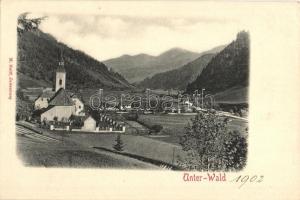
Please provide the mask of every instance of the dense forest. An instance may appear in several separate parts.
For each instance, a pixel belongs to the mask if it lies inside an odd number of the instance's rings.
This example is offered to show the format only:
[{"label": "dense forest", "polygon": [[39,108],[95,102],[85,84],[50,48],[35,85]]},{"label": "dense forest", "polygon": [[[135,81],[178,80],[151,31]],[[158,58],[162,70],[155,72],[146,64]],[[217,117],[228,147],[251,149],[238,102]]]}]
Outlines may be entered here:
[{"label": "dense forest", "polygon": [[175,89],[184,90],[190,82],[194,81],[197,77],[202,71],[204,67],[208,64],[215,54],[206,54],[189,63],[178,69],[173,70],[162,73],[159,73],[150,78],[147,78],[138,84],[138,86],[145,88],[158,89]]},{"label": "dense forest", "polygon": [[67,88],[70,89],[93,88],[116,89],[124,89],[132,87],[121,75],[108,69],[105,65],[86,54],[80,51],[71,48],[62,43],[58,42],[55,38],[48,34],[44,33],[38,29],[33,31],[23,31],[18,28],[18,72],[22,77],[18,84],[21,88],[23,84],[22,81],[30,80],[34,80],[47,83],[49,87],[53,86],[55,73],[60,58],[62,53],[67,74]]},{"label": "dense forest", "polygon": [[227,47],[214,57],[204,69],[194,82],[188,84],[187,88],[187,92],[190,93],[194,92],[197,89],[205,88],[207,92],[213,94],[227,90],[234,87],[247,87],[249,79],[249,36],[248,32],[243,31],[238,33],[236,40],[230,43]]}]

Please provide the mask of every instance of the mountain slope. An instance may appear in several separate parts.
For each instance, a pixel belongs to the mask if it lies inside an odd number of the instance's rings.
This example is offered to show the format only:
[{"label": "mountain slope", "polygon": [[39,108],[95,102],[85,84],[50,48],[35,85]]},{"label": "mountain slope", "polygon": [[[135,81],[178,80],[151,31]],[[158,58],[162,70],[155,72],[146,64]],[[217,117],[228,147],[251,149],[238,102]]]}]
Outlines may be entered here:
[{"label": "mountain slope", "polygon": [[[20,33],[18,33],[18,74],[23,77],[19,79],[18,83],[19,87],[23,87],[29,83],[43,83],[39,85],[47,85],[49,87],[53,86],[55,75],[55,71],[58,65],[60,56],[60,52],[63,52],[63,56],[67,75],[67,89],[87,88],[123,89],[133,87],[119,74],[108,70],[106,66],[102,63],[82,52],[71,48],[62,43],[57,42],[55,38],[38,30],[33,32],[31,31]],[[30,82],[22,82],[22,81],[30,80]],[[38,86],[38,85],[29,85],[32,87]]]},{"label": "mountain slope", "polygon": [[159,73],[178,68],[191,61],[199,57],[199,54],[182,49],[178,48],[173,48],[157,56],[153,56],[145,54],[140,54],[133,56],[126,55],[116,58],[104,61],[105,64],[121,74],[131,83],[138,82],[143,80],[147,77],[150,77],[157,73]]},{"label": "mountain slope", "polygon": [[234,87],[247,87],[249,79],[249,37],[248,33],[243,31],[243,32],[238,33],[236,40],[229,44],[224,50],[217,54],[203,70],[196,80],[187,86],[187,92],[190,93],[197,89],[205,88],[207,93],[215,94],[215,93],[224,91]]},{"label": "mountain slope", "polygon": [[216,103],[236,104],[239,104],[246,103],[248,98],[248,87],[242,87],[236,86],[238,87],[233,87],[227,90],[217,93],[214,95],[214,99]]},{"label": "mountain slope", "polygon": [[203,68],[208,64],[215,54],[206,54],[201,56],[195,60],[177,69],[157,74],[150,78],[147,78],[138,84],[139,87],[155,89],[177,89],[184,90],[188,84],[196,79],[198,75],[202,72]]}]

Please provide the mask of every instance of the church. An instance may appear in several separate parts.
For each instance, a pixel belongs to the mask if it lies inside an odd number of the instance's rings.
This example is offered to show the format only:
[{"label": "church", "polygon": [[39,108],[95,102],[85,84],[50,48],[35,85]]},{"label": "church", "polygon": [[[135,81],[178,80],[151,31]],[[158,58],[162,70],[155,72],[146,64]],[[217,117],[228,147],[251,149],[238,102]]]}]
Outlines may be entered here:
[{"label": "church", "polygon": [[60,60],[56,73],[55,86],[54,90],[44,90],[42,94],[38,96],[38,97],[34,102],[34,109],[40,113],[40,121],[60,121],[67,122],[72,115],[79,116],[85,116],[84,109],[84,105],[82,101],[75,95],[67,91],[66,90],[66,71],[64,67],[64,62]]}]

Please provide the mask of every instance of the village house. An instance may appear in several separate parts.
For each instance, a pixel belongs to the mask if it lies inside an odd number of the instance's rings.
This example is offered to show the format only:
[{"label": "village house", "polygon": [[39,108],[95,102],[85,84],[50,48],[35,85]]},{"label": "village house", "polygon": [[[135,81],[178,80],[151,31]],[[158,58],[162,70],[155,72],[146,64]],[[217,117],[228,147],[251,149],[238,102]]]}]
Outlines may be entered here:
[{"label": "village house", "polygon": [[[125,126],[119,124],[114,120],[106,116],[101,117],[98,121],[90,115],[86,115],[84,108],[84,104],[79,96],[71,93],[66,90],[66,73],[63,62],[59,62],[59,66],[56,71],[56,75],[55,86],[54,90],[48,88],[42,92],[34,102],[34,108],[37,114],[40,118],[40,122],[63,122],[63,128],[59,124],[61,123],[50,123],[50,130],[67,130],[74,131],[97,132],[125,132]],[[108,108],[116,108],[112,105],[109,105]]]},{"label": "village house", "polygon": [[67,94],[64,88],[60,88],[50,100],[49,103],[48,107],[42,112],[41,117],[41,121],[67,121],[70,117],[71,115],[75,113],[75,107],[73,102],[69,96]]},{"label": "village house", "polygon": [[84,109],[84,104],[77,96],[66,91],[66,72],[64,66],[64,61],[59,62],[59,66],[56,71],[56,75],[55,86],[54,90],[44,90],[42,94],[35,100],[34,105],[34,109],[39,111],[40,115],[40,121],[68,121],[71,115],[85,116]]},{"label": "village house", "polygon": [[40,95],[38,97],[34,102],[34,108],[35,110],[39,110],[45,108],[49,107],[48,106],[48,102],[50,101],[51,97],[53,97],[55,93],[54,91],[42,91],[44,92]]},{"label": "village house", "polygon": [[78,96],[74,94],[70,96],[72,97],[71,98],[73,102],[75,107],[75,111],[74,115],[79,116],[85,116],[84,109],[84,105],[83,103]]},{"label": "village house", "polygon": [[87,131],[95,131],[96,129],[96,125],[97,125],[96,121],[92,116],[88,116],[84,121],[84,126],[83,124],[82,130]]}]

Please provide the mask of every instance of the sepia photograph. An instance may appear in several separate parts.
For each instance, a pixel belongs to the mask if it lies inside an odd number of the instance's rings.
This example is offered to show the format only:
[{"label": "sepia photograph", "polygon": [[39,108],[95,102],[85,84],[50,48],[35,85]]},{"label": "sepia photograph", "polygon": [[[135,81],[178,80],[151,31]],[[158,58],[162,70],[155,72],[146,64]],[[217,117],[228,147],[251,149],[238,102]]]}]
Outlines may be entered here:
[{"label": "sepia photograph", "polygon": [[103,1],[1,0],[0,62],[0,200],[65,200],[101,199],[106,200],[127,199],[152,200],[156,199],[189,200],[209,199],[218,200],[269,200],[299,200],[300,164],[299,152],[300,148],[300,78],[300,8],[298,2],[264,1],[172,1],[167,0],[149,1]]},{"label": "sepia photograph", "polygon": [[[26,166],[52,167],[83,167],[186,170],[209,171],[229,171],[242,170],[247,163],[249,60],[250,33],[234,22],[228,22],[221,26],[227,31],[217,32],[221,22],[216,19],[205,23],[201,18],[153,17],[140,17],[109,15],[42,15],[26,12],[19,15],[17,28],[18,33],[16,130],[18,155]],[[196,38],[203,35],[203,42],[191,42],[192,37]],[[161,31],[160,36],[155,30]],[[162,41],[168,41],[162,46]]]}]

